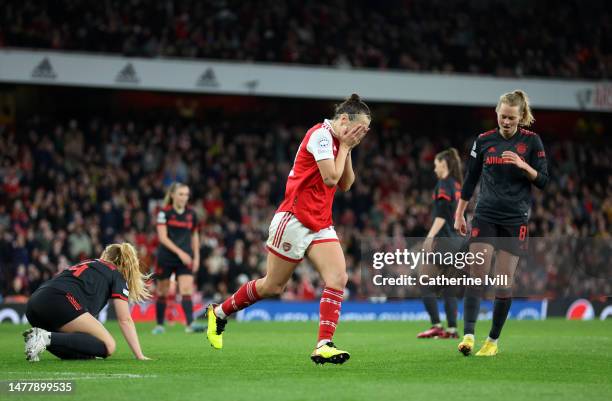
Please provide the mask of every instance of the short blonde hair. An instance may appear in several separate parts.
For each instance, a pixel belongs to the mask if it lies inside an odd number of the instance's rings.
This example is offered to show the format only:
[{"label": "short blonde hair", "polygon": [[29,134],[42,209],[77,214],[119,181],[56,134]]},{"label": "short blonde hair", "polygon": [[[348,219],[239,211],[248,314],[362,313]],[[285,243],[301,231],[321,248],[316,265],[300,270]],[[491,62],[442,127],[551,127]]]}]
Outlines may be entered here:
[{"label": "short blonde hair", "polygon": [[498,113],[502,103],[504,103],[510,106],[519,106],[520,120],[518,125],[527,127],[532,125],[535,120],[530,107],[530,103],[529,99],[527,95],[524,91],[518,89],[511,92],[506,93],[500,96],[498,103],[496,107],[496,110]]},{"label": "short blonde hair", "polygon": [[110,262],[115,265],[126,281],[129,289],[129,300],[135,302],[142,302],[151,297],[151,295],[146,285],[146,280],[150,279],[150,275],[143,274],[140,269],[140,262],[135,249],[128,241],[120,244],[115,243],[107,246],[101,255],[101,259]]}]

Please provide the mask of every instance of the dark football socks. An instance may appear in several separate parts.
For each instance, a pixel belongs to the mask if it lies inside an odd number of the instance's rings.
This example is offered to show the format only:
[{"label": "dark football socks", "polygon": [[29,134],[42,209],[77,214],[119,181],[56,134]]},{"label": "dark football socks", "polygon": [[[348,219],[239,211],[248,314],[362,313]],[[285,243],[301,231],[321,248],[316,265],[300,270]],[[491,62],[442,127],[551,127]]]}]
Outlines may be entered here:
[{"label": "dark football socks", "polygon": [[464,334],[469,334],[473,335],[475,331],[475,325],[479,314],[481,298],[483,293],[483,287],[470,287],[466,289],[464,301]]},{"label": "dark football socks", "polygon": [[193,321],[193,309],[192,296],[190,295],[182,295],[182,298],[181,303],[186,319],[187,324],[189,327]]},{"label": "dark football socks", "polygon": [[156,317],[157,325],[161,325],[160,326],[164,324],[164,319],[166,307],[167,302],[165,297],[158,297],[156,304]]},{"label": "dark football socks", "polygon": [[512,298],[498,298],[496,297],[494,301],[493,313],[492,322],[492,327],[489,334],[489,337],[494,340],[498,339],[508,315],[512,302]]},{"label": "dark football socks", "polygon": [[91,359],[97,357],[107,358],[108,354],[106,346],[101,340],[89,334],[81,333],[61,333],[51,332],[50,343],[46,349],[56,356],[62,359]]},{"label": "dark football socks", "polygon": [[437,301],[437,297],[431,295],[423,296],[423,303],[428,314],[429,314],[432,325],[436,325],[440,324],[439,311]]},{"label": "dark football socks", "polygon": [[448,288],[443,291],[444,301],[444,305],[446,316],[447,324],[449,328],[453,328],[457,327],[457,297],[455,296],[455,292],[453,288]]}]

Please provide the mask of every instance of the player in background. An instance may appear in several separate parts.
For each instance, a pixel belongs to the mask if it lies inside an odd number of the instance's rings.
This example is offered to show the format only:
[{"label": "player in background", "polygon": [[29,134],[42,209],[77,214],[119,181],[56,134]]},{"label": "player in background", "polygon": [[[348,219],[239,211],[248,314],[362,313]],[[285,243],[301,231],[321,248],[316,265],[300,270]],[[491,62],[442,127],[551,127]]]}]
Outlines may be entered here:
[{"label": "player in background", "polygon": [[164,320],[170,284],[170,278],[173,273],[177,276],[178,291],[181,296],[181,303],[187,322],[186,332],[202,332],[204,327],[193,321],[193,306],[192,297],[194,282],[194,274],[200,266],[200,249],[197,217],[194,211],[187,206],[190,193],[188,185],[176,182],[170,185],[164,198],[163,209],[159,211],[157,218],[157,231],[159,242],[155,274],[156,280],[156,317],[157,325],[153,330],[153,334],[165,333]]},{"label": "player in background", "polygon": [[[484,263],[469,266],[470,277],[479,277],[483,280],[490,270],[492,258],[495,251],[495,274],[508,276],[508,286],[496,286],[491,330],[477,356],[495,356],[499,350],[497,342],[506,319],[512,302],[512,286],[519,257],[526,253],[528,238],[528,220],[531,201],[531,187],[544,188],[549,179],[544,148],[540,136],[521,127],[529,127],[534,121],[526,92],[518,90],[501,95],[496,108],[498,128],[479,135],[474,142],[470,152],[466,175],[455,215],[454,227],[462,236],[468,234],[464,212],[480,178],[480,194],[472,222],[470,252],[484,252]],[[474,330],[484,286],[471,286],[466,289],[464,301],[464,336],[458,348],[466,356],[471,353],[474,345]]]},{"label": "player in background", "polygon": [[144,281],[149,278],[141,273],[139,261],[135,249],[128,243],[107,245],[99,259],[85,261],[69,268],[39,287],[32,295],[27,304],[26,317],[33,327],[23,333],[26,342],[25,351],[27,360],[34,362],[39,361],[40,355],[45,349],[61,359],[92,359],[96,357],[107,358],[115,352],[116,344],[112,336],[102,324],[95,317],[111,298],[122,334],[136,358],[140,360],[150,359],[143,355],[134,323],[131,317],[128,305],[128,299],[134,302],[142,302],[150,296]]},{"label": "player in background", "polygon": [[348,352],[337,349],[332,340],[339,318],[347,278],[345,258],[332,222],[332,202],[337,188],[348,192],[355,179],[351,158],[351,150],[358,145],[368,131],[371,119],[369,107],[355,93],[335,108],[335,114],[332,120],[325,119],[308,130],[298,149],[293,166],[287,180],[285,197],[271,222],[267,244],[267,271],[265,277],[245,283],[236,293],[219,305],[210,305],[207,309],[208,325],[207,336],[213,348],[222,349],[222,336],[228,316],[255,303],[261,299],[281,294],[297,265],[306,255],[322,277],[325,287],[322,294],[319,311],[320,315],[318,341],[310,358],[316,363],[343,363],[351,357]]},{"label": "player in background", "polygon": [[[455,148],[450,148],[437,154],[434,160],[434,171],[438,179],[433,195],[432,225],[427,235],[424,245],[424,251],[429,252],[434,250],[435,239],[446,238],[453,238],[458,236],[453,227],[453,214],[460,196],[461,186],[463,179],[460,156]],[[457,329],[457,289],[453,287],[446,287],[441,290],[443,298],[448,328],[444,330],[440,321],[436,292],[429,286],[422,286],[423,303],[430,317],[432,328],[418,334],[416,338],[458,338]],[[446,267],[439,266],[438,270]]]}]

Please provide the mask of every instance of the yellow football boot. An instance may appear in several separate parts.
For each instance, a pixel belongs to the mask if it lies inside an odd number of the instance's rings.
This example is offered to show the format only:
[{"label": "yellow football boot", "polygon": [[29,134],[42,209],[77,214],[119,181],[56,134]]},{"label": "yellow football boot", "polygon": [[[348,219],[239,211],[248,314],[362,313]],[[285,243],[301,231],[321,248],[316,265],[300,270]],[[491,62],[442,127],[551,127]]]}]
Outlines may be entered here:
[{"label": "yellow football boot", "polygon": [[331,363],[336,364],[342,364],[347,361],[350,357],[349,353],[345,351],[337,349],[333,342],[329,342],[315,349],[311,355],[311,360],[317,364]]},{"label": "yellow football boot", "polygon": [[213,348],[217,349],[221,349],[223,346],[222,334],[225,328],[226,322],[227,324],[227,319],[222,319],[216,316],[214,309],[217,305],[215,304],[209,304],[207,308],[206,315],[208,321],[207,334],[207,338]]},{"label": "yellow football boot", "polygon": [[496,342],[493,342],[488,339],[486,339],[482,347],[475,355],[478,356],[495,356],[498,352],[498,347]]},{"label": "yellow football boot", "polygon": [[465,356],[469,356],[472,351],[474,347],[474,340],[472,336],[464,335],[463,339],[458,346],[458,350]]}]

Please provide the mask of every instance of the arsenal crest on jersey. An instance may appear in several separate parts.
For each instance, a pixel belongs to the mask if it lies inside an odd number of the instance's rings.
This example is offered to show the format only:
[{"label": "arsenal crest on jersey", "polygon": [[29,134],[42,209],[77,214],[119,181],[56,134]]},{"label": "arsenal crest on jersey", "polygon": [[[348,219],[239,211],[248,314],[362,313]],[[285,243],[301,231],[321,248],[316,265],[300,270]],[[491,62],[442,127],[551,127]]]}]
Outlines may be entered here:
[{"label": "arsenal crest on jersey", "polygon": [[282,245],[283,250],[286,252],[290,251],[292,246],[290,243],[286,242],[285,241]]},{"label": "arsenal crest on jersey", "polygon": [[524,143],[519,143],[516,145],[516,149],[518,153],[519,154],[525,154],[527,150],[527,145]]}]

